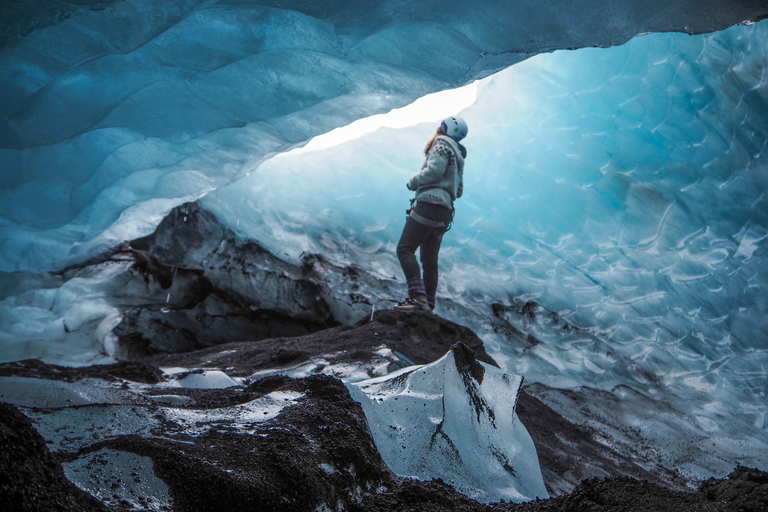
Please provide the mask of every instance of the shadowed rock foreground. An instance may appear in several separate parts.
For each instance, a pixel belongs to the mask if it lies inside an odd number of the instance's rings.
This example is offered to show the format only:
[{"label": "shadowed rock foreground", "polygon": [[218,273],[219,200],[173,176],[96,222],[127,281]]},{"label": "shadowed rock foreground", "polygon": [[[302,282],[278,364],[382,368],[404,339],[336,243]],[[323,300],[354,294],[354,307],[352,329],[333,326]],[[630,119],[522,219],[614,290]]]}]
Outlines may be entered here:
[{"label": "shadowed rock foreground", "polygon": [[[494,364],[472,331],[436,316],[382,311],[351,326],[336,327],[299,337],[230,343],[188,353],[148,355],[139,360],[85,368],[56,367],[32,360],[0,365],[0,400],[13,404],[2,404],[2,459],[0,497],[4,510],[291,510],[334,510],[371,511],[406,510],[548,510],[676,510],[764,510],[768,503],[768,474],[739,467],[727,480],[705,482],[695,494],[662,486],[675,477],[672,467],[663,473],[646,471],[636,462],[595,441],[588,430],[572,424],[528,393],[520,393],[517,413],[536,444],[545,481],[554,495],[569,484],[578,486],[568,495],[521,505],[505,503],[486,506],[461,495],[441,481],[423,482],[397,477],[383,463],[372,440],[361,408],[338,378],[320,372],[338,373],[352,367],[375,373],[394,370],[409,363],[428,363],[451,349],[474,353],[477,359]],[[181,380],[221,374],[240,379],[221,389],[169,387],[170,376],[159,367],[197,368]],[[65,404],[54,403],[57,396],[88,396],[87,402],[70,397]],[[277,373],[284,372],[309,374],[301,379]],[[65,474],[91,493],[85,493],[65,478]],[[131,472],[122,475],[120,467],[130,466]],[[589,478],[608,474],[608,479]]]}]

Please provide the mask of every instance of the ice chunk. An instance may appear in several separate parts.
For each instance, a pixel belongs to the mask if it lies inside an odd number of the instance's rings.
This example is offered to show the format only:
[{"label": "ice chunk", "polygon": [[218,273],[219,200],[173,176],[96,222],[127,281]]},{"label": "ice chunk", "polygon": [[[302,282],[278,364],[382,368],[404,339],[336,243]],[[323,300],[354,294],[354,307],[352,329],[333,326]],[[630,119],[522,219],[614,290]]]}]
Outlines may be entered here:
[{"label": "ice chunk", "polygon": [[378,449],[384,461],[397,475],[425,480],[440,478],[468,496],[486,503],[504,500],[519,502],[548,497],[532,440],[517,416],[515,410],[522,377],[505,373],[487,364],[469,360],[465,348],[456,347],[434,363],[422,366],[408,367],[386,376],[348,384],[352,397],[361,403]]},{"label": "ice chunk", "polygon": [[219,370],[190,372],[178,380],[178,385],[185,388],[208,389],[218,389],[238,386],[242,384],[241,379],[236,380]]}]

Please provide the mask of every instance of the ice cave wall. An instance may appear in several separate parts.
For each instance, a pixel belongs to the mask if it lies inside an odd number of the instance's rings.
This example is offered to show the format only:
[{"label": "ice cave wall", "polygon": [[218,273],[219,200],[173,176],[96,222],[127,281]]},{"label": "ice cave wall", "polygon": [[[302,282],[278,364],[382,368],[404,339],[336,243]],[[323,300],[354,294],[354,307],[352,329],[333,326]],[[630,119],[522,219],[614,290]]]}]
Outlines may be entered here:
[{"label": "ice cave wall", "polygon": [[273,2],[178,0],[159,2],[150,0],[62,2],[39,0],[4,7],[0,28],[0,270],[51,270],[82,260],[121,241],[150,232],[173,206],[195,199],[250,172],[265,158],[356,118],[398,107],[428,92],[466,83],[540,52],[563,48],[618,45],[641,32],[674,30],[695,33],[718,29],[768,14],[765,2],[674,1],[578,2],[490,1],[468,5],[457,1],[347,1],[331,2],[293,1]]},{"label": "ice cave wall", "polygon": [[[693,430],[723,440],[764,438],[768,415],[765,403],[768,321],[766,258],[768,254],[768,53],[768,20],[707,35],[653,34],[638,37],[620,47],[557,52],[533,57],[491,77],[481,85],[475,104],[461,112],[471,127],[466,142],[465,194],[456,204],[456,223],[442,243],[438,313],[475,328],[488,350],[505,369],[550,386],[572,389],[587,386],[621,395],[622,414],[644,432],[660,433],[669,445],[682,442],[678,432]],[[401,274],[394,252],[411,194],[403,185],[420,164],[422,147],[434,130],[432,123],[405,129],[385,129],[328,150],[276,157],[243,180],[209,194],[200,203],[244,238],[256,239],[282,256],[298,260],[302,253],[320,253],[341,264],[359,263],[384,278]],[[691,424],[669,426],[653,415],[644,418],[635,392],[672,405],[685,403]],[[501,319],[530,334],[529,343],[517,344],[493,321]],[[761,440],[749,452],[766,454]],[[463,316],[462,308],[476,311],[477,317]]]},{"label": "ice cave wall", "polygon": [[[474,105],[462,112],[473,128],[467,143],[466,195],[457,203],[457,221],[440,252],[445,296],[523,294],[567,315],[577,325],[610,325],[599,334],[621,342],[640,339],[667,344],[688,334],[756,346],[768,327],[756,312],[766,309],[760,291],[766,278],[762,263],[768,227],[765,201],[768,128],[768,60],[762,43],[768,36],[767,21],[708,35],[663,34],[638,37],[621,47],[539,55],[498,74],[483,85]],[[324,151],[273,159],[247,178],[207,196],[201,203],[244,237],[256,239],[276,253],[298,260],[302,252],[320,252],[342,263],[362,262],[385,276],[399,275],[393,251],[403,222],[391,212],[400,204],[404,210],[411,193],[402,186],[419,164],[422,146],[434,128],[429,124],[406,129],[381,131]]]}]

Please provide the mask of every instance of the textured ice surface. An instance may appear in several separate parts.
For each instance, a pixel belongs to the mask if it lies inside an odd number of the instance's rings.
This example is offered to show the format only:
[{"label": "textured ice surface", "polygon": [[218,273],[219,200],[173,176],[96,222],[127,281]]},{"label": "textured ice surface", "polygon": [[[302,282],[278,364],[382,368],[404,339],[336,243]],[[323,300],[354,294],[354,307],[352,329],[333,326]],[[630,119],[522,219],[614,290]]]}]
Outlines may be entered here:
[{"label": "textured ice surface", "polygon": [[154,474],[152,460],[148,457],[137,455],[132,453],[106,449],[102,449],[95,452],[87,454],[71,462],[66,462],[62,464],[66,477],[83,490],[94,496],[104,504],[131,510],[146,510],[150,511],[171,510],[172,501],[167,485]]},{"label": "textured ice surface", "polygon": [[207,371],[193,372],[186,375],[178,381],[178,386],[186,388],[219,389],[237,386],[243,383],[230,377],[224,372],[217,370]]},{"label": "textured ice surface", "polygon": [[[731,375],[746,392],[762,390],[763,338],[768,329],[768,303],[764,300],[766,218],[768,103],[767,60],[762,43],[768,35],[766,22],[705,36],[651,35],[640,37],[621,47],[539,55],[493,77],[474,106],[462,113],[474,128],[467,144],[466,196],[457,203],[456,221],[441,250],[441,294],[472,308],[495,300],[512,307],[519,301],[536,300],[558,316],[554,318],[588,330],[559,332],[539,322],[531,333],[558,343],[534,346],[517,363],[519,373],[543,375],[554,385],[594,384],[622,358],[624,377],[644,385],[675,382],[701,392],[720,387],[720,378]],[[320,252],[342,262],[359,262],[385,275],[400,275],[393,251],[403,222],[398,214],[410,195],[403,184],[420,162],[419,151],[433,127],[384,130],[333,149],[265,162],[252,176],[206,197],[202,202],[244,237],[256,238],[272,250],[296,258],[304,251]],[[531,358],[540,360],[533,369],[527,366]]]},{"label": "textured ice surface", "polygon": [[275,375],[283,375],[297,379],[303,378],[313,375],[320,374],[333,376],[346,382],[362,381],[370,378],[383,376],[394,369],[398,369],[414,363],[405,361],[385,346],[375,352],[375,357],[368,362],[363,364],[338,362],[330,362],[344,353],[328,354],[324,356],[315,357],[308,361],[292,366],[276,369],[261,370],[249,376],[245,382],[252,382]]},{"label": "textured ice surface", "polygon": [[361,403],[378,450],[387,466],[397,475],[425,480],[440,478],[464,494],[486,503],[508,500],[519,502],[548,497],[533,441],[515,413],[522,377],[503,373],[494,367],[480,363],[484,371],[480,379],[458,370],[453,351],[430,365],[409,367],[388,375],[347,385],[353,398]]},{"label": "textured ice surface", "polygon": [[246,403],[226,408],[201,410],[173,408],[166,408],[163,412],[166,419],[177,424],[179,429],[190,435],[202,435],[223,425],[230,429],[234,429],[245,432],[252,432],[256,424],[267,421],[275,417],[286,407],[291,405],[304,396],[302,393],[277,391]]},{"label": "textured ice surface", "polygon": [[640,32],[667,30],[697,31],[716,30],[766,13],[765,8],[742,1],[723,7],[719,0],[637,0],[619,5],[609,0],[593,0],[587,4],[489,1],[470,7],[458,0],[418,2],[364,0],[353,2],[170,0],[130,0],[92,4],[42,0],[16,3],[4,10],[0,35],[0,264],[0,270],[47,270],[80,261],[116,243],[148,233],[173,206],[195,199],[249,172],[266,157],[355,119],[400,106],[426,93],[469,82],[539,52],[560,48],[620,44]]},{"label": "textured ice surface", "polygon": [[89,269],[76,275],[58,274],[0,273],[0,342],[2,346],[0,361],[10,361],[33,357],[66,364],[94,364],[111,362],[115,353],[114,336],[111,331],[119,321],[121,313],[120,305],[135,301],[147,293],[138,286],[128,286],[127,273],[130,267],[130,263],[110,262]]},{"label": "textured ice surface", "polygon": [[38,409],[36,405],[28,406],[34,409],[20,408],[25,415],[31,419],[37,431],[47,442],[50,450],[77,451],[99,442],[123,436],[137,435],[148,436],[160,423],[155,410],[135,405],[121,404],[99,404],[89,406],[77,407],[63,406],[55,408]]}]

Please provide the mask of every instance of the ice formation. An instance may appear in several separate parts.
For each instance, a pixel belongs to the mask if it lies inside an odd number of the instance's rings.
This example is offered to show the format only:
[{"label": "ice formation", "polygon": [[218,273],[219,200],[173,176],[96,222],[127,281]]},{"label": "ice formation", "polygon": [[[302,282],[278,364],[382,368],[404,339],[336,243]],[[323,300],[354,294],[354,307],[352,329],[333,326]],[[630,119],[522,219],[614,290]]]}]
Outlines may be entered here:
[{"label": "ice formation", "polygon": [[385,376],[348,384],[352,397],[361,403],[379,453],[392,471],[400,476],[428,480],[440,478],[467,496],[486,503],[504,500],[519,502],[548,498],[533,441],[515,413],[522,377],[504,373],[487,364],[468,360],[460,348],[455,349],[430,365],[409,367]]},{"label": "ice formation", "polygon": [[175,0],[160,3],[149,0],[65,3],[42,0],[34,3],[18,2],[3,11],[0,49],[0,270],[51,270],[82,261],[116,243],[148,233],[172,207],[197,198],[254,170],[265,158],[357,118],[399,107],[426,93],[469,82],[539,52],[560,48],[620,44],[640,32],[668,30],[698,32],[723,28],[766,13],[761,6],[738,2],[723,10],[718,0],[696,1],[634,0],[634,8],[602,0],[576,8],[565,2],[556,3],[491,1],[469,7],[455,0],[412,3],[373,1],[319,3],[296,0],[278,2]]}]

